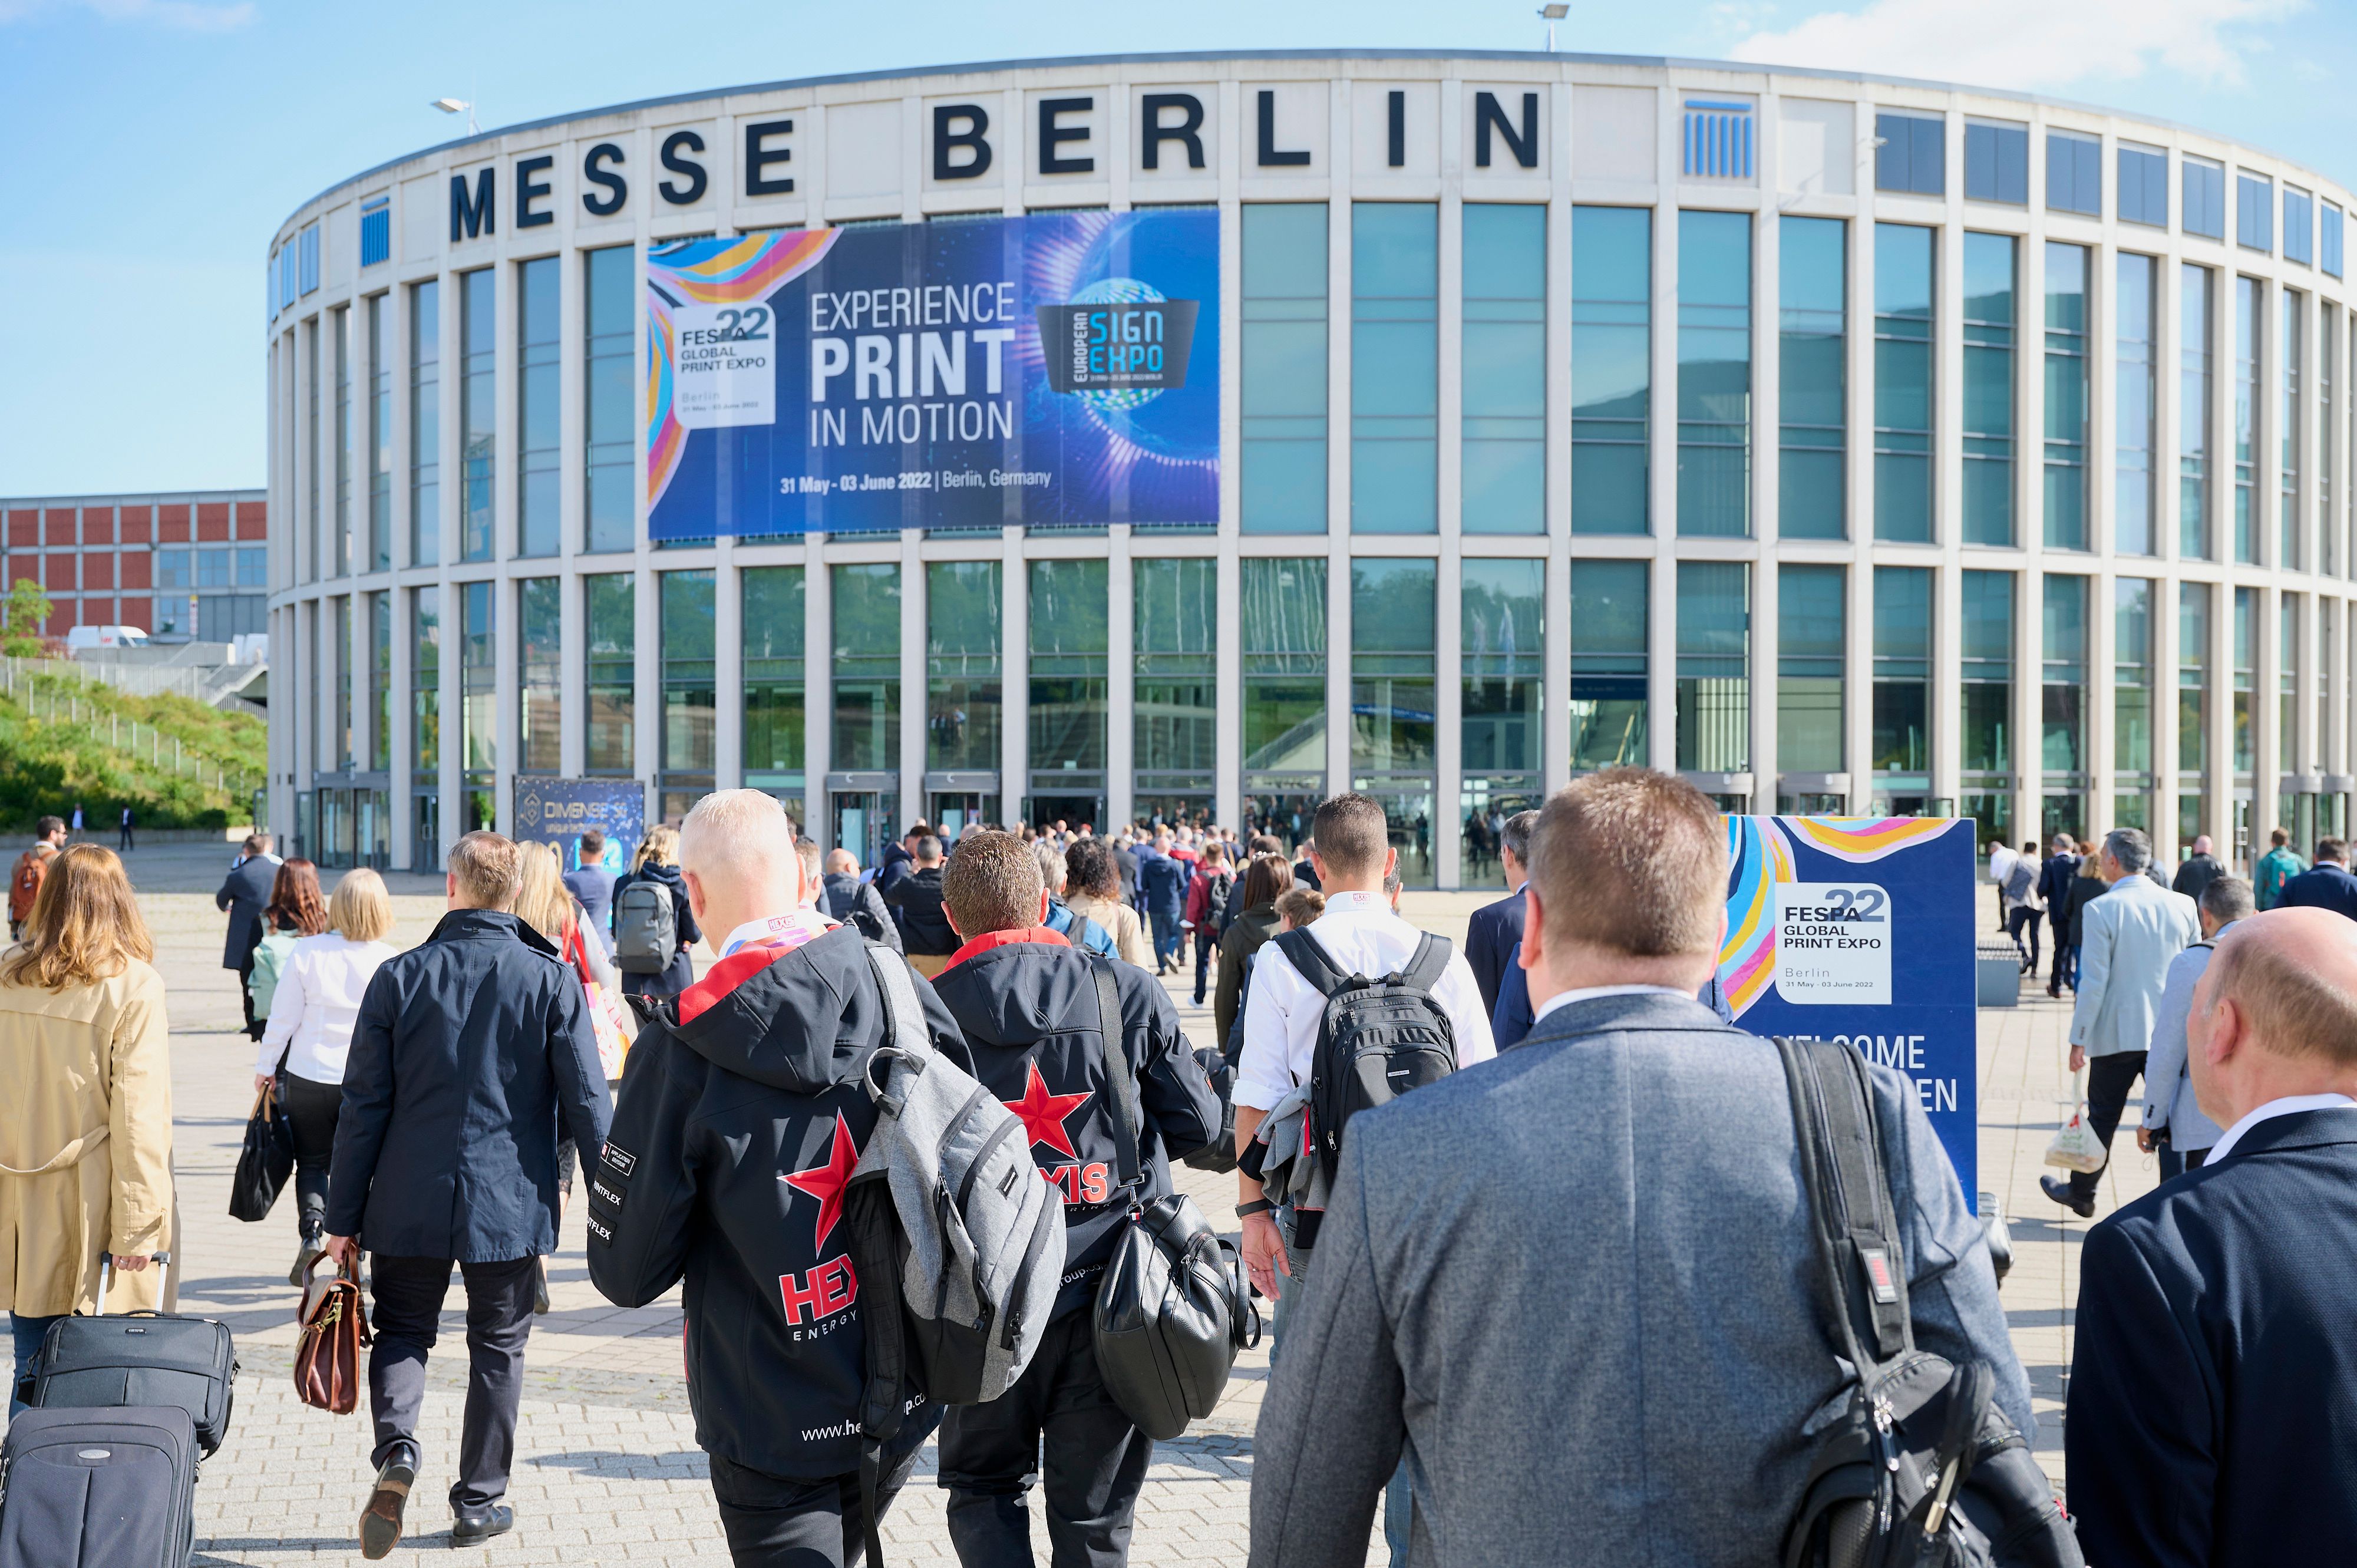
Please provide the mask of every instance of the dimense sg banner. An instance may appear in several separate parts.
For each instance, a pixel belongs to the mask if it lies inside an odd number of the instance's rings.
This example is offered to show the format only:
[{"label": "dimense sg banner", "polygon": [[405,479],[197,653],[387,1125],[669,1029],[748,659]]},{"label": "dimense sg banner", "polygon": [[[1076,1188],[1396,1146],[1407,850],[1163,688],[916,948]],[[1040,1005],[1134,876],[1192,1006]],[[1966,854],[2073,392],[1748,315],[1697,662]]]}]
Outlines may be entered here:
[{"label": "dimense sg banner", "polygon": [[660,540],[925,527],[1216,522],[1218,511],[1219,421],[1218,212],[1211,208],[1124,212],[1060,212],[833,228],[683,242],[661,249],[647,263],[649,534]]},{"label": "dimense sg banner", "polygon": [[1973,826],[1964,819],[1785,817],[1727,817],[1731,861],[1727,932],[1717,969],[1722,993],[1738,1026],[1757,1035],[1837,1039],[1908,1075],[1958,1175],[1966,1201],[1977,1209],[1975,863]]}]

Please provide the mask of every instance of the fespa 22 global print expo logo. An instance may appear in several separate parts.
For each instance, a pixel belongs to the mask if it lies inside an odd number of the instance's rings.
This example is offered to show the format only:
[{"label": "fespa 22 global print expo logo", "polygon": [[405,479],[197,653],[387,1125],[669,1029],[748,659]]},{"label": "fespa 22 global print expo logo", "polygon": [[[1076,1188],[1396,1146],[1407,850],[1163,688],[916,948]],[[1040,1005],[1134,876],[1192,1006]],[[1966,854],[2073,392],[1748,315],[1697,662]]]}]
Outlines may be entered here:
[{"label": "fespa 22 global print expo logo", "polygon": [[1205,209],[942,219],[682,242],[658,250],[648,262],[650,534],[656,540],[927,527],[1216,522],[1219,450],[1218,213]]}]

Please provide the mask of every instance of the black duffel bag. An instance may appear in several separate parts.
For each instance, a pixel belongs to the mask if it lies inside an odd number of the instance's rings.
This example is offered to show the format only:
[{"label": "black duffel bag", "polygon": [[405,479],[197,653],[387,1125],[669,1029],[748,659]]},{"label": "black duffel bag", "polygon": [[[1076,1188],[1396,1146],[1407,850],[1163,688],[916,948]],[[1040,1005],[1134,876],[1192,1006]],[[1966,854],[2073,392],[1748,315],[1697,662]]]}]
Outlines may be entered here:
[{"label": "black duffel bag", "polygon": [[242,1148],[232,1177],[229,1207],[231,1216],[246,1223],[265,1220],[295,1165],[294,1140],[290,1120],[277,1095],[278,1080],[274,1078],[257,1096],[245,1130]]},{"label": "black duffel bag", "polygon": [[1994,1402],[1995,1373],[1980,1361],[1959,1367],[1914,1345],[1899,1226],[1884,1170],[1864,1059],[1846,1043],[1779,1038],[1835,1343],[1857,1371],[1839,1409],[1824,1427],[1799,1508],[1781,1544],[1784,1568],[2084,1568],[2084,1559],[2048,1479],[2011,1422]]},{"label": "black duffel bag", "polygon": [[1103,1273],[1092,1308],[1093,1349],[1101,1376],[1119,1409],[1151,1439],[1175,1439],[1192,1420],[1209,1415],[1225,1389],[1238,1350],[1257,1343],[1261,1327],[1233,1245],[1218,1237],[1189,1197],[1178,1193],[1137,1203],[1144,1178],[1138,1142],[1140,1095],[1121,1035],[1118,1000],[1110,963],[1093,962],[1103,1017],[1120,1181],[1135,1206]]}]

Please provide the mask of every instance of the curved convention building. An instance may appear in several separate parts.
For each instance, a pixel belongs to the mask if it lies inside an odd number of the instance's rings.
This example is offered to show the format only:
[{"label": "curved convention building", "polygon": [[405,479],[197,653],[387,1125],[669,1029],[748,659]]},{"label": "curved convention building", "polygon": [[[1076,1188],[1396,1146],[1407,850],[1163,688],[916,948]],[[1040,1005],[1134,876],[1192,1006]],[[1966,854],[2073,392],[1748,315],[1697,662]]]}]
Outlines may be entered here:
[{"label": "curved convention building", "polygon": [[2352,789],[2352,421],[2345,190],[2292,162],[2186,127],[2017,94],[1824,71],[1580,55],[1338,52],[1054,59],[782,82],[619,106],[471,136],[355,176],[300,207],[272,241],[269,278],[271,635],[289,694],[272,730],[272,814],[321,860],[426,867],[470,825],[550,838],[595,820],[629,837],[716,786],[762,787],[864,862],[899,822],[1210,816],[1292,832],[1317,797],[1349,785],[1387,802],[1411,885],[1492,884],[1496,822],[1577,771],[1630,760],[1680,770],[1733,810],[1964,813],[2007,840],[2141,825],[2168,854],[2203,832],[2241,860],[2279,823],[2304,841],[2345,828]]}]

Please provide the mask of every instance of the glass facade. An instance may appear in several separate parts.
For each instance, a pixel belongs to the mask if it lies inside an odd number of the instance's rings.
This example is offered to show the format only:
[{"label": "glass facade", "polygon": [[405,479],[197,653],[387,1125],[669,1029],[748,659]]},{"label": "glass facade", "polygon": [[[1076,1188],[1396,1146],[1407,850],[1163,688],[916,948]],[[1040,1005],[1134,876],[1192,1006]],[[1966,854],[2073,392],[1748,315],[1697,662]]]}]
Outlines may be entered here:
[{"label": "glass facade", "polygon": [[1843,220],[1787,217],[1780,221],[1779,462],[1778,532],[1784,538],[1837,540],[1846,538],[1846,222]]},{"label": "glass facade", "polygon": [[2154,583],[2147,578],[2119,577],[2114,583],[2114,618],[2113,764],[2121,790],[2148,791],[2155,770],[2154,700],[2155,660]]},{"label": "glass facade", "polygon": [[1243,684],[1243,760],[1247,793],[1254,793],[1255,776],[1275,775],[1313,795],[1321,790],[1326,768],[1327,561],[1318,557],[1269,557],[1241,560]]},{"label": "glass facade", "polygon": [[1246,533],[1323,533],[1327,529],[1328,321],[1329,317],[1328,209],[1324,203],[1254,203],[1242,209],[1241,422],[1240,528]]},{"label": "glass facade", "polygon": [[380,589],[366,596],[367,618],[367,682],[368,768],[381,774],[391,768],[393,730],[391,704],[393,637],[391,591]]},{"label": "glass facade", "polygon": [[2004,777],[2015,767],[2014,722],[2015,606],[2017,574],[1999,571],[1964,571],[1960,581],[1960,640],[1963,725],[1961,759],[1967,792],[2002,792],[2007,788]]},{"label": "glass facade", "polygon": [[1576,772],[1650,761],[1648,725],[1649,626],[1648,566],[1644,561],[1575,560],[1570,565],[1570,701],[1572,718],[1571,766]]},{"label": "glass facade", "polygon": [[1893,542],[1928,542],[1932,538],[1932,345],[1935,231],[1925,227],[1883,223],[1876,225],[1875,455],[1875,538]]},{"label": "glass facade", "polygon": [[1575,534],[1641,535],[1650,532],[1648,456],[1651,399],[1652,209],[1578,207],[1573,212],[1572,274],[1572,530]]},{"label": "glass facade", "polygon": [[439,283],[429,281],[411,285],[409,415],[410,457],[410,565],[433,565],[439,562],[440,520],[439,495]]},{"label": "glass facade", "polygon": [[352,383],[350,312],[348,308],[329,312],[329,330],[333,339],[334,396],[333,453],[330,461],[334,477],[333,551],[333,576],[347,576],[354,568],[357,555],[353,530],[351,457],[353,449],[353,388]]},{"label": "glass facade", "polygon": [[497,766],[496,583],[477,580],[458,585],[463,615],[460,670],[461,765],[465,832],[497,826],[493,772]]},{"label": "glass facade", "polygon": [[1874,642],[1872,724],[1869,745],[1877,798],[1889,797],[1889,809],[1902,815],[1923,810],[1921,802],[1902,811],[1901,807],[1928,794],[1931,744],[1932,571],[1928,568],[1876,567],[1873,574]]},{"label": "glass facade", "polygon": [[625,551],[631,547],[634,531],[633,331],[637,319],[638,299],[632,247],[621,246],[587,252],[584,258],[586,290],[584,360],[585,401],[584,550],[594,553]]},{"label": "glass facade", "polygon": [[440,758],[440,589],[430,586],[412,590],[410,639],[412,711],[411,754],[418,783],[433,784]]},{"label": "glass facade", "polygon": [[2141,556],[2156,553],[2154,453],[2158,443],[2156,367],[2157,313],[2156,280],[2159,263],[2152,257],[2123,252],[2116,256],[2115,401],[2115,550]]},{"label": "glass facade", "polygon": [[1546,310],[1546,209],[1537,205],[1468,204],[1462,208],[1462,257],[1460,527],[1465,534],[1541,534],[1545,532]]},{"label": "glass facade", "polygon": [[1527,559],[1466,559],[1461,565],[1460,608],[1460,879],[1469,886],[1497,871],[1500,836],[1506,817],[1540,802],[1542,787],[1544,590],[1545,563]]},{"label": "glass facade", "polygon": [[2044,542],[2050,549],[2085,550],[2089,545],[2087,446],[2090,407],[2089,379],[2089,248],[2050,242],[2045,248],[2045,360]]},{"label": "glass facade", "polygon": [[1351,530],[1361,533],[1434,533],[1438,528],[1438,208],[1427,203],[1358,202],[1352,206],[1352,296],[1351,488]]},{"label": "glass facade", "polygon": [[1746,563],[1679,561],[1676,567],[1676,766],[1682,770],[1724,773],[1745,773],[1749,768],[1749,682],[1750,568]]},{"label": "glass facade", "polygon": [[329,745],[324,761],[337,771],[350,772],[354,766],[352,598],[347,595],[333,598],[330,631],[329,664],[334,672],[333,714],[328,737]]},{"label": "glass facade", "polygon": [[2212,338],[2215,317],[2215,273],[2207,267],[2183,263],[2179,269],[2179,345],[2180,360],[2179,409],[2179,555],[2195,560],[2211,559],[2214,546],[2211,534],[2211,426],[2215,406]]},{"label": "glass facade", "polygon": [[1785,772],[1838,773],[1845,770],[1845,673],[1846,610],[1846,569],[1838,565],[1784,565],[1777,578],[1778,648],[1777,719],[1779,768]]},{"label": "glass facade", "polygon": [[517,269],[517,555],[523,557],[554,556],[560,549],[560,259],[545,256],[523,263]]},{"label": "glass facade", "polygon": [[799,565],[748,567],[739,577],[744,692],[743,760],[746,785],[777,793],[790,801],[789,811],[802,819],[806,780],[805,568]]},{"label": "glass facade", "polygon": [[2178,651],[2179,688],[2178,713],[2178,765],[2188,787],[2199,789],[2210,757],[2207,694],[2211,664],[2211,585],[2187,582],[2179,587]]},{"label": "glass facade", "polygon": [[485,561],[492,555],[494,523],[493,478],[496,463],[496,272],[489,268],[460,274],[460,430],[462,469],[460,561]]},{"label": "glass facade", "polygon": [[2281,294],[2279,357],[2282,364],[2278,422],[2280,501],[2278,511],[2278,537],[2276,566],[2298,571],[2302,565],[2300,517],[2301,429],[2301,383],[2304,366],[2304,295],[2286,289]]},{"label": "glass facade", "polygon": [[367,570],[382,572],[391,566],[393,369],[390,360],[390,295],[371,295],[366,304],[369,391],[368,431],[365,458],[368,478]]},{"label": "glass facade", "polygon": [[831,568],[834,710],[831,755],[834,770],[895,770],[899,767],[900,572],[893,564],[837,564]]},{"label": "glass facade", "polygon": [[1217,635],[1220,618],[1219,564],[1211,558],[1146,558],[1133,561],[1133,759],[1138,797],[1209,801],[1214,790],[1220,716],[1217,689]]},{"label": "glass facade", "polygon": [[2256,590],[2237,587],[2233,594],[2232,660],[2232,749],[2233,769],[2239,782],[2247,782],[2256,768],[2256,739],[2254,710],[2259,645]]},{"label": "glass facade", "polygon": [[562,579],[539,576],[517,581],[519,772],[556,775],[562,771],[561,633]]},{"label": "glass facade", "polygon": [[633,573],[595,575],[583,577],[585,620],[585,686],[587,712],[585,770],[591,775],[626,775],[634,772],[635,725],[636,610]]},{"label": "glass facade", "polygon": [[1109,572],[1103,560],[1052,560],[1029,563],[1029,682],[1028,756],[1033,796],[1056,793],[1102,797],[1107,763],[1109,650]]},{"label": "glass facade", "polygon": [[711,571],[677,571],[662,573],[659,606],[662,671],[661,748],[662,781],[668,789],[709,789],[715,764],[716,690],[715,670],[715,578]]},{"label": "glass facade", "polygon": [[2256,564],[2258,559],[2257,468],[2258,454],[2256,424],[2260,403],[2260,353],[2262,283],[2251,277],[2235,277],[2233,445],[2234,448],[2233,560],[2243,564]]},{"label": "glass facade", "polygon": [[1749,214],[1687,210],[1679,214],[1677,531],[1681,536],[1733,538],[1750,535],[1749,456],[1751,381],[1751,220]]},{"label": "glass facade", "polygon": [[2014,519],[2015,346],[2018,240],[2007,235],[1967,232],[1964,238],[1963,407],[1963,541],[1968,544],[2011,546],[2016,542]]},{"label": "glass facade", "polygon": [[2043,577],[2041,735],[2041,768],[2050,775],[2063,775],[2077,782],[2087,772],[2085,687],[2088,669],[2088,577],[2050,574]]},{"label": "glass facade", "polygon": [[1437,651],[1437,563],[1429,559],[1359,559],[1351,564],[1351,761],[1352,786],[1383,803],[1403,882],[1410,886],[1432,886]]},{"label": "glass facade", "polygon": [[927,674],[927,768],[936,770],[998,769],[1002,757],[1003,565],[999,561],[931,562],[926,568]]}]

